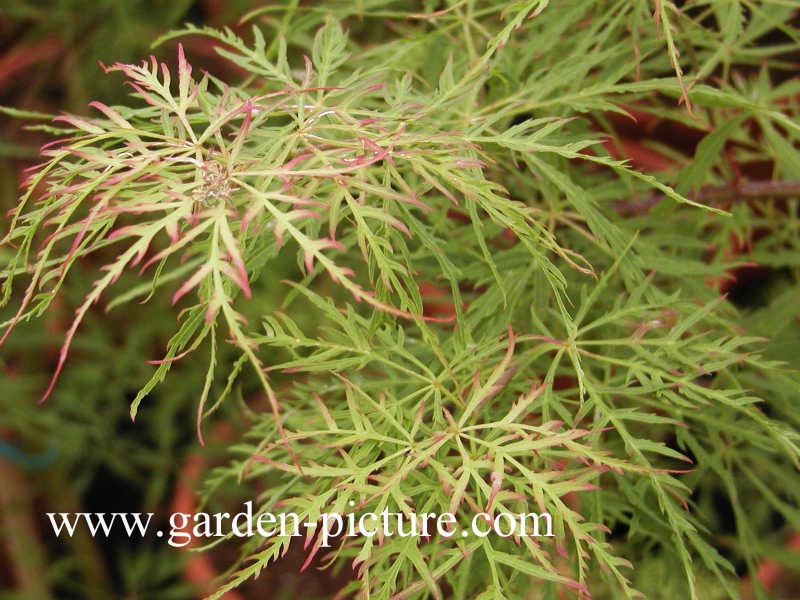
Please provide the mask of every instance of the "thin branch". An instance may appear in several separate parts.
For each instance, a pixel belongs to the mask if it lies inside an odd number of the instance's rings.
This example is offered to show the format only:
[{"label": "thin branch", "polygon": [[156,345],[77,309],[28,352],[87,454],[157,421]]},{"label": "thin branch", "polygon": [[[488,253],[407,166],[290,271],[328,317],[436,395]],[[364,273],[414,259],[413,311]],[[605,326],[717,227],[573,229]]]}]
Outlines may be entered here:
[{"label": "thin branch", "polygon": [[32,493],[23,475],[17,467],[0,457],[0,527],[3,532],[3,541],[20,597],[29,598],[33,600],[51,600],[51,596],[46,577],[46,560],[32,511]]},{"label": "thin branch", "polygon": [[[714,186],[704,186],[695,192],[687,195],[688,199],[716,208],[720,208],[735,202],[770,198],[779,199],[785,199],[793,197],[800,197],[800,181],[754,181],[728,185]],[[626,200],[613,202],[612,206],[620,216],[629,217],[645,215],[654,207],[667,197],[660,193],[655,193],[640,199]]]}]

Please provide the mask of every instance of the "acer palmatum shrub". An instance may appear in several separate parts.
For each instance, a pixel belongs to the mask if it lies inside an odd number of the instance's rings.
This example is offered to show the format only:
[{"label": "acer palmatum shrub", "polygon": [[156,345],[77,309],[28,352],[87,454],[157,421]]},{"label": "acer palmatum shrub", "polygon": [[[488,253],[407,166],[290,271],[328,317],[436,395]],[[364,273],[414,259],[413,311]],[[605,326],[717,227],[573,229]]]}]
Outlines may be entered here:
[{"label": "acer palmatum shrub", "polygon": [[[165,37],[203,36],[232,67],[223,77],[191,67],[191,56],[178,44],[175,69],[154,59],[104,68],[132,93],[125,107],[93,102],[91,116],[60,115],[48,128],[56,135],[30,172],[4,241],[5,340],[19,323],[48,313],[61,295],[76,296],[43,398],[57,404],[75,347],[86,330],[141,302],[135,313],[160,322],[164,346],[151,371],[129,406],[132,419],[170,401],[170,382],[183,365],[204,365],[204,377],[193,380],[196,444],[222,408],[245,414],[248,432],[228,442],[227,466],[206,471],[205,503],[232,485],[250,491],[256,513],[283,511],[317,523],[324,513],[453,513],[457,535],[340,537],[330,544],[317,528],[304,536],[235,537],[242,559],[221,576],[210,598],[221,598],[301,545],[309,565],[346,572],[341,598],[692,598],[778,597],[757,578],[763,560],[796,561],[782,546],[798,524],[798,240],[797,7],[794,2],[534,1],[525,2],[369,3],[268,7],[246,15],[253,28],[245,34],[191,27]],[[480,513],[549,513],[553,536],[460,535]],[[731,287],[747,264],[781,274],[760,302],[745,307]]]}]

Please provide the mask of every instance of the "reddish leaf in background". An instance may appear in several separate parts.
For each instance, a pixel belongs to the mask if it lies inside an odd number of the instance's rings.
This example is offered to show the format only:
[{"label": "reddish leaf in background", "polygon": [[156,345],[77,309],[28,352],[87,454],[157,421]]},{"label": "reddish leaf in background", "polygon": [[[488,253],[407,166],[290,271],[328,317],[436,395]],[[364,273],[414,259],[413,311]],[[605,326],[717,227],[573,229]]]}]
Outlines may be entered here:
[{"label": "reddish leaf in background", "polygon": [[628,159],[634,168],[645,171],[666,171],[675,166],[674,161],[660,153],[648,147],[640,141],[632,139],[621,138],[616,141],[606,138],[601,141],[604,147],[612,157],[618,160],[624,159]]},{"label": "reddish leaf in background", "polygon": [[419,285],[419,289],[423,302],[423,314],[425,317],[446,318],[455,318],[456,311],[449,292],[444,288],[423,280]]},{"label": "reddish leaf in background", "polygon": [[63,51],[62,43],[54,37],[49,37],[29,43],[20,44],[0,56],[0,86],[11,85],[12,80],[20,75],[32,65],[43,62],[51,61]]}]

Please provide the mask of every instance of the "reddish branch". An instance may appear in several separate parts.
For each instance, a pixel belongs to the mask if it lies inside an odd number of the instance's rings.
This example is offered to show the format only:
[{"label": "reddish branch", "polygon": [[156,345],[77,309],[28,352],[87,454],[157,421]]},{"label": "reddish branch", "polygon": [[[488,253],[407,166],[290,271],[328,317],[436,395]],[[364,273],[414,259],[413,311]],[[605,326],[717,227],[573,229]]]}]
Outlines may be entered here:
[{"label": "reddish branch", "polygon": [[[800,197],[800,181],[753,181],[719,186],[704,186],[695,192],[686,196],[690,199],[712,207],[719,208],[736,202],[763,199],[786,199],[794,197]],[[611,204],[617,212],[624,217],[642,216],[667,197],[662,194],[654,194],[639,199],[618,201]]]},{"label": "reddish branch", "polygon": [[21,597],[32,600],[48,600],[52,599],[45,576],[46,568],[46,560],[38,534],[32,506],[32,493],[22,473],[10,462],[0,459],[0,529],[17,591]]}]

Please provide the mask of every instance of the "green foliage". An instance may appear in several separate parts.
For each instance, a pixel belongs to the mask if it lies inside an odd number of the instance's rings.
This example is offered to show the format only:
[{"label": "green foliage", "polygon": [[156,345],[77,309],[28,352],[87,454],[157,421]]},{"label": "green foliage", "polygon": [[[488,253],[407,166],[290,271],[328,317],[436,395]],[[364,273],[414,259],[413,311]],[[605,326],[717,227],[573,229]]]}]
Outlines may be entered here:
[{"label": "green foliage", "polygon": [[[37,0],[11,1],[3,3],[2,15],[4,23],[12,25],[3,35],[35,56],[42,47],[53,43],[60,49],[48,60],[26,74],[24,96],[29,103],[34,92],[56,93],[75,110],[80,110],[97,93],[106,98],[123,98],[120,88],[111,80],[97,77],[97,61],[108,62],[115,60],[132,60],[146,51],[153,38],[171,27],[180,26],[187,18],[204,16],[196,11],[203,4],[189,0],[130,0],[126,2],[103,0],[88,2],[81,0]],[[254,4],[245,0],[230,0],[209,17],[228,23]]]},{"label": "green foliage", "polygon": [[[244,77],[233,83],[193,70],[180,45],[175,71],[155,60],[108,67],[134,90],[128,107],[93,102],[95,117],[59,116],[60,140],[42,151],[44,162],[32,172],[6,235],[3,300],[14,305],[5,329],[46,313],[64,290],[83,290],[44,398],[60,393],[55,383],[85,323],[101,301],[112,314],[136,300],[177,319],[163,356],[131,404],[131,416],[157,409],[147,401],[177,363],[208,365],[197,387],[197,426],[235,396],[259,389],[268,409],[248,409],[251,431],[231,447],[231,463],[208,476],[207,501],[230,482],[257,491],[261,511],[288,510],[314,521],[324,512],[454,512],[463,527],[477,511],[550,512],[556,538],[350,538],[328,551],[308,539],[310,556],[355,569],[345,593],[372,598],[554,598],[563,591],[600,598],[673,597],[738,597],[737,564],[751,572],[783,542],[771,523],[777,513],[790,530],[799,528],[797,365],[798,187],[767,187],[729,202],[706,201],[708,192],[736,182],[735,164],[771,160],[771,180],[791,184],[798,167],[797,81],[787,77],[799,35],[788,23],[799,6],[787,1],[638,1],[484,2],[461,0],[441,8],[382,1],[264,8],[248,16],[256,24],[248,41],[227,30],[189,28],[168,36],[205,35]],[[693,156],[676,156],[671,169],[653,174],[610,154],[602,134],[616,135],[607,118],[635,111],[672,123],[689,122],[704,135]],[[748,260],[785,270],[787,280],[765,308],[743,313],[714,288],[733,266],[720,249],[761,230]],[[298,540],[251,538],[214,599],[259,573]],[[722,496],[733,510],[734,532],[723,540],[713,499]],[[97,270],[90,285],[71,275],[89,263]],[[431,288],[446,310],[432,309]]]}]

